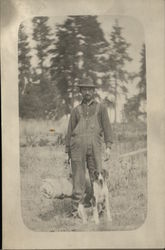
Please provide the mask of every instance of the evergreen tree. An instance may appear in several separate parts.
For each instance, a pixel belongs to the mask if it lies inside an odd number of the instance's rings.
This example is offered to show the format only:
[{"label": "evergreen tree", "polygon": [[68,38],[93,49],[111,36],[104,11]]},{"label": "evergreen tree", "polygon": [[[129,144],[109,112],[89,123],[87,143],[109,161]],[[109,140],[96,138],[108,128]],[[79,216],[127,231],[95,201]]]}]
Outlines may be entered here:
[{"label": "evergreen tree", "polygon": [[105,72],[108,70],[107,64],[105,58],[105,53],[107,52],[109,43],[105,40],[103,32],[97,20],[97,16],[77,16],[75,20],[78,27],[80,42],[79,41],[80,46],[79,48],[82,53],[82,58],[81,56],[82,64],[82,71],[81,73],[91,76],[96,84],[97,84],[98,77],[99,78],[104,79],[101,77],[99,77],[99,73],[104,73],[105,76]]},{"label": "evergreen tree", "polygon": [[128,49],[130,45],[122,35],[122,27],[119,26],[118,21],[119,20],[115,20],[115,23],[113,27],[112,26],[112,31],[110,35],[110,48],[109,61],[110,77],[110,81],[113,82],[113,88],[111,85],[111,91],[114,95],[115,99],[115,122],[116,124],[117,116],[117,98],[118,94],[120,91],[125,94],[127,94],[128,90],[125,84],[126,83],[128,82],[129,73],[128,72],[125,68],[125,62],[129,62],[133,59],[129,56],[128,51]]},{"label": "evergreen tree", "polygon": [[18,34],[18,59],[19,83],[19,94],[20,96],[24,95],[25,91],[27,85],[31,83],[31,64],[30,59],[31,61],[30,50],[31,50],[28,39],[28,35],[26,34],[24,25],[25,24],[21,23]]},{"label": "evergreen tree", "polygon": [[126,117],[127,120],[130,121],[137,121],[141,115],[142,116],[144,120],[146,117],[146,112],[144,107],[144,110],[141,110],[141,107],[142,103],[146,101],[146,58],[145,47],[145,43],[144,45],[143,43],[141,53],[140,51],[141,58],[140,63],[141,61],[140,69],[138,73],[134,75],[140,79],[137,85],[139,92],[138,94],[128,99],[124,106],[124,110]]},{"label": "evergreen tree", "polygon": [[78,41],[76,38],[76,33],[74,20],[71,18],[67,18],[67,19],[63,25],[58,25],[57,28],[56,37],[57,35],[57,40],[55,45],[55,49],[50,51],[55,55],[53,56],[51,60],[51,71],[52,81],[56,81],[57,85],[57,87],[59,90],[58,103],[61,115],[68,114],[70,111],[71,106],[73,106],[73,102],[75,91],[74,84],[76,80],[77,73],[78,57]]},{"label": "evergreen tree", "polygon": [[45,74],[47,71],[49,67],[45,62],[46,61],[49,54],[48,52],[49,48],[53,41],[52,36],[51,29],[48,23],[49,18],[47,17],[35,17],[32,19],[33,27],[33,39],[35,42],[35,48],[38,59],[38,67],[40,70],[41,74]]},{"label": "evergreen tree", "polygon": [[59,102],[60,106],[65,114],[69,114],[71,109],[78,98],[78,94],[74,84],[81,81],[84,76],[91,76],[97,85],[98,72],[103,72],[105,69],[105,63],[103,59],[103,55],[108,44],[105,40],[103,33],[100,27],[96,16],[69,16],[62,25],[58,25],[57,30],[56,36],[57,36],[56,48],[50,52],[54,54],[51,60],[51,71],[52,79],[57,81],[57,86],[59,90]]},{"label": "evergreen tree", "polygon": [[31,58],[30,52],[31,50],[28,39],[28,36],[25,31],[24,23],[21,23],[18,34],[18,66],[19,90],[19,116],[22,117],[26,117],[26,109],[28,104],[29,103],[25,102],[27,92],[32,83],[31,60],[30,62]]},{"label": "evergreen tree", "polygon": [[139,110],[139,104],[140,104],[139,100],[139,96],[137,95],[136,95],[132,97],[127,99],[127,101],[124,105],[124,112],[126,119],[128,122],[137,121],[138,118],[140,113]]},{"label": "evergreen tree", "polygon": [[43,117],[47,116],[47,115],[52,108],[52,97],[54,100],[55,88],[55,84],[51,82],[50,71],[50,66],[48,60],[51,57],[50,48],[52,46],[54,39],[51,32],[51,28],[48,23],[49,18],[47,17],[35,17],[32,19],[33,27],[33,39],[35,43],[34,49],[36,50],[36,54],[38,59],[38,65],[35,71],[35,77],[37,82],[38,80],[39,84],[38,97],[40,101],[39,109],[40,108],[41,109],[39,113]]},{"label": "evergreen tree", "polygon": [[140,52],[141,56],[141,61],[140,59],[141,64],[139,74],[138,74],[140,78],[140,80],[137,87],[138,87],[139,91],[139,96],[141,100],[146,100],[146,53],[145,44],[143,44],[142,47],[141,54]]},{"label": "evergreen tree", "polygon": [[140,54],[141,56],[141,61],[140,59],[141,64],[139,73],[139,77],[140,79],[137,86],[139,90],[138,99],[139,97],[139,112],[140,114],[143,118],[143,120],[146,120],[146,101],[147,97],[146,92],[146,53],[145,44],[142,44],[142,49]]}]

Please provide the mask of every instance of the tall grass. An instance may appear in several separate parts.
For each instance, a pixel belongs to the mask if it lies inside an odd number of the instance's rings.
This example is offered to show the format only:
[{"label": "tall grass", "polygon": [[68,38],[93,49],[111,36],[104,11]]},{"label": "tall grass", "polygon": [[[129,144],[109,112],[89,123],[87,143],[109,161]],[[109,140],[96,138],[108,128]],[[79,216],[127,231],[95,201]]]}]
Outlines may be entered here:
[{"label": "tall grass", "polygon": [[123,153],[146,147],[146,127],[139,127],[134,124],[118,124],[116,129],[117,133],[117,139],[112,147],[111,158],[108,162],[104,162],[105,156],[103,153],[103,166],[108,170],[109,174],[108,186],[110,193],[110,200],[113,223],[108,225],[104,222],[98,229],[91,222],[83,229],[80,223],[67,218],[66,213],[70,206],[70,201],[53,201],[53,203],[47,205],[42,203],[39,198],[39,190],[43,177],[49,177],[53,178],[57,181],[60,176],[68,176],[68,171],[72,171],[70,167],[66,169],[65,161],[66,153],[65,155],[64,145],[56,143],[59,134],[65,135],[68,123],[68,119],[66,118],[57,122],[53,121],[37,120],[20,120],[20,159],[21,181],[21,194],[22,214],[25,224],[31,229],[37,231],[79,231],[112,230],[126,230],[135,229],[144,222],[146,216],[147,202],[147,157],[146,153],[122,159],[119,159],[119,155]]},{"label": "tall grass", "polygon": [[20,136],[24,136],[25,134],[34,135],[48,134],[52,131],[50,130],[54,130],[55,133],[66,133],[68,121],[68,119],[66,116],[58,121],[48,120],[40,120],[30,119],[26,120],[20,119]]},{"label": "tall grass", "polygon": [[39,146],[37,145],[43,146],[56,143],[58,136],[62,134],[63,138],[65,137],[67,129],[68,119],[69,118],[65,117],[58,121],[48,120],[36,120],[32,119],[24,120],[20,119],[20,146]]}]

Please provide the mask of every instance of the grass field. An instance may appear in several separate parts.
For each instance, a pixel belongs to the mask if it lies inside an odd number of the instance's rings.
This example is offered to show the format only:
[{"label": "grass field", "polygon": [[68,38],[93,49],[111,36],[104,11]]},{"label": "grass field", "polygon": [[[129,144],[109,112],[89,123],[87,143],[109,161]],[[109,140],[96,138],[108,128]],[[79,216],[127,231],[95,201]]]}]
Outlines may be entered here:
[{"label": "grass field", "polygon": [[[92,212],[90,208],[86,210],[88,217],[88,224],[83,225],[81,221],[77,219],[67,218],[66,214],[71,208],[71,199],[55,200],[47,200],[41,201],[40,192],[40,186],[43,178],[50,177],[57,179],[58,182],[58,176],[67,176],[71,170],[65,166],[65,162],[66,156],[64,152],[64,144],[57,144],[57,134],[61,132],[63,128],[53,122],[35,121],[20,121],[20,160],[21,182],[21,197],[22,215],[25,225],[32,230],[37,231],[94,231],[119,230],[132,230],[137,228],[142,225],[146,217],[147,211],[147,155],[144,153],[130,157],[126,157],[119,160],[118,156],[123,153],[146,147],[146,137],[141,135],[146,133],[143,128],[140,133],[136,128],[136,138],[134,131],[132,133],[135,137],[127,136],[129,131],[125,131],[125,139],[117,140],[113,147],[110,161],[104,163],[104,167],[109,171],[109,178],[108,182],[110,203],[112,218],[112,222],[107,222],[106,217],[102,216],[100,225],[96,226],[92,220]],[[124,132],[118,131],[122,136]],[[54,128],[53,133],[51,128]],[[59,131],[59,126],[61,131]]]}]

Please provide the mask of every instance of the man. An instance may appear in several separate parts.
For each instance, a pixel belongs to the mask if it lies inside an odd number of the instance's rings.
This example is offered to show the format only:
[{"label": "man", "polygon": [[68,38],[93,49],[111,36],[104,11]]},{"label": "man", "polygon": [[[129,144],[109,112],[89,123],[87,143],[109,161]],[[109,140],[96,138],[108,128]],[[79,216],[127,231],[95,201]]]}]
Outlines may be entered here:
[{"label": "man", "polygon": [[102,141],[103,135],[106,146],[106,157],[109,158],[112,141],[112,133],[107,110],[103,104],[99,104],[94,98],[95,90],[96,86],[90,77],[83,79],[82,84],[76,85],[80,88],[80,92],[82,96],[82,100],[81,104],[76,107],[72,110],[69,122],[67,134],[66,139],[66,152],[71,160],[72,173],[73,179],[72,209],[72,214],[75,218],[77,216],[77,212],[78,204],[80,203],[84,204],[86,185],[85,177],[86,165],[89,172],[90,180],[92,184],[95,170],[101,171],[102,167],[102,159],[101,155]]}]

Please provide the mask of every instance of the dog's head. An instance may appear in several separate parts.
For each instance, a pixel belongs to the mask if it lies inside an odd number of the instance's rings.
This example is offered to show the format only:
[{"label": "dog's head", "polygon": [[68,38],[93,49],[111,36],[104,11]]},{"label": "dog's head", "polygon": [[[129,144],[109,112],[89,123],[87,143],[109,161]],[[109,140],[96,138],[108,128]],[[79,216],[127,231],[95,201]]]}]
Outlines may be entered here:
[{"label": "dog's head", "polygon": [[104,169],[100,172],[98,170],[94,171],[94,181],[101,185],[102,186],[105,181],[106,181],[109,176],[108,171]]}]

